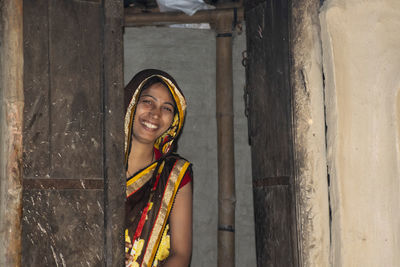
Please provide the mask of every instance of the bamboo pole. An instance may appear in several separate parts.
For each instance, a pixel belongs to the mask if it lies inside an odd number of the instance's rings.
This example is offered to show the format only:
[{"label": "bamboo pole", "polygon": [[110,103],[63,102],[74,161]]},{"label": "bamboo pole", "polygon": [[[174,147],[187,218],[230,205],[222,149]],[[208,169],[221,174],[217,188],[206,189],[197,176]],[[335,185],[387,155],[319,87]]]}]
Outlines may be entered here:
[{"label": "bamboo pole", "polygon": [[217,18],[216,69],[216,107],[218,146],[218,267],[235,266],[235,204],[236,200],[235,191],[235,178],[234,147],[233,106],[233,85],[232,62],[232,17],[223,14]]},{"label": "bamboo pole", "polygon": [[22,202],[22,132],[23,110],[23,47],[22,0],[4,0],[0,2],[0,36],[1,40],[0,47],[0,99],[1,103],[0,120],[0,232],[0,266],[21,266],[21,224]]}]

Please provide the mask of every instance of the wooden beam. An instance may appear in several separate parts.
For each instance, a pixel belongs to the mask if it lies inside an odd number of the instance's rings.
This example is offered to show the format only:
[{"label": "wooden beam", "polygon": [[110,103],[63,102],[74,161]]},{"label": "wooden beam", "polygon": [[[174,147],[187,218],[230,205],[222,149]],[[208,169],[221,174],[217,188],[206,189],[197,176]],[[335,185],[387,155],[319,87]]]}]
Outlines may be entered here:
[{"label": "wooden beam", "polygon": [[0,120],[0,142],[1,146],[0,151],[0,238],[0,266],[21,266],[21,228],[22,196],[22,132],[23,110],[23,47],[22,0],[5,0],[0,2],[0,56],[1,60],[0,67],[0,89],[1,94],[0,99],[1,103]]},{"label": "wooden beam", "polygon": [[181,12],[168,12],[160,13],[162,12],[152,13],[136,13],[132,12],[129,8],[125,9],[125,27],[150,26],[178,24],[208,23],[216,23],[219,17],[224,17],[228,16],[240,23],[244,19],[243,12],[243,8],[239,7],[238,8],[234,8],[228,8],[209,10],[202,10],[197,12],[191,16],[185,14]]}]

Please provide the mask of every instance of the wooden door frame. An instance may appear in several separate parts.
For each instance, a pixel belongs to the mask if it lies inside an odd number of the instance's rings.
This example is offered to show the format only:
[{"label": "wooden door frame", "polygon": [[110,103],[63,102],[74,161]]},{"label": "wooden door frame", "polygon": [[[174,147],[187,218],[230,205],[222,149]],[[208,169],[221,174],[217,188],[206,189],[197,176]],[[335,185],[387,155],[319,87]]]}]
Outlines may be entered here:
[{"label": "wooden door frame", "polygon": [[247,107],[249,118],[249,137],[252,154],[253,189],[256,236],[256,250],[258,266],[298,266],[297,225],[296,217],[294,163],[292,92],[290,81],[290,47],[289,42],[290,34],[291,0],[260,0],[258,1],[246,1],[245,6],[245,13],[247,37],[247,54],[246,79]]},{"label": "wooden door frame", "polygon": [[104,46],[103,50],[104,58],[103,70],[104,80],[104,99],[105,99],[103,116],[105,125],[104,140],[104,152],[105,156],[104,169],[105,222],[105,266],[119,267],[125,265],[125,209],[126,187],[124,162],[123,143],[124,137],[123,132],[124,104],[124,87],[123,64],[124,59],[123,52],[123,36],[124,14],[123,1],[113,0],[104,0]]},{"label": "wooden door frame", "polygon": [[0,69],[0,86],[1,94],[0,98],[1,104],[0,120],[1,124],[0,133],[0,206],[0,266],[20,266],[21,262],[21,236],[22,170],[22,144],[23,96],[23,59],[22,16],[22,0],[5,0],[0,2],[0,56],[1,60]]},{"label": "wooden door frame", "polygon": [[[2,57],[1,71],[2,97],[3,109],[1,115],[2,121],[1,142],[3,146],[1,155],[2,191],[0,202],[5,201],[4,185],[15,192],[17,197],[12,204],[8,204],[8,213],[16,215],[11,226],[13,226],[12,235],[1,239],[0,254],[8,257],[0,257],[9,266],[19,266],[20,254],[20,234],[19,230],[21,202],[20,198],[22,173],[21,169],[22,157],[22,122],[23,92],[21,83],[23,70],[22,63],[22,0],[14,0],[12,1],[3,1],[1,8],[2,27],[6,20],[16,23],[16,28],[10,27],[15,32],[6,32],[4,26],[1,30],[2,43],[0,50]],[[297,93],[304,89],[304,79],[299,77],[304,74],[301,67],[307,64],[307,60],[301,61],[302,66],[297,65],[296,61],[301,50],[310,52],[310,48],[304,48],[305,43],[310,39],[309,34],[302,26],[307,24],[307,17],[318,18],[319,0],[291,0],[290,36],[291,58],[290,78],[295,101],[291,103],[294,120],[293,139],[294,161],[294,192],[297,192],[295,202],[297,223],[296,227],[299,261],[299,267],[309,262],[310,254],[309,247],[316,246],[314,240],[320,236],[313,234],[310,230],[315,222],[308,214],[301,211],[309,207],[316,208],[307,200],[310,195],[305,194],[307,183],[312,182],[312,177],[304,177],[304,166],[311,160],[306,157],[307,149],[301,143],[299,123],[309,112],[300,113],[296,106],[299,102],[300,97]],[[107,199],[109,200],[109,210],[116,209],[116,214],[108,213],[106,225],[108,243],[105,256],[108,266],[117,266],[122,259],[114,258],[117,253],[112,253],[116,250],[123,250],[123,233],[112,229],[122,229],[120,219],[124,212],[119,205],[123,194],[124,182],[110,178],[120,175],[121,168],[116,163],[121,156],[116,148],[114,137],[120,135],[118,130],[104,134],[106,141],[105,151],[110,155],[106,160],[107,171],[105,183]],[[123,11],[120,1],[105,1],[105,19],[106,25],[104,33],[104,51],[105,55],[104,60],[105,71],[104,80],[104,90],[108,92],[116,92],[120,89],[122,95],[123,81],[121,64],[123,59],[122,29]],[[121,111],[120,102],[110,99],[105,106],[104,118],[112,131],[121,127],[114,124]],[[9,76],[5,69],[14,67],[14,75]],[[295,42],[295,38],[308,37],[301,41]],[[3,228],[6,222],[2,219],[0,224]],[[324,212],[321,210],[315,210],[311,213]],[[315,252],[325,247],[316,247]],[[116,94],[116,100],[123,96]],[[5,109],[9,111],[5,117]],[[323,216],[329,216],[326,211]],[[8,50],[11,46],[15,50]],[[115,112],[106,112],[110,110],[115,110]],[[7,245],[14,244],[13,248]],[[5,61],[7,55],[10,59]],[[8,20],[12,18],[17,20]],[[14,39],[10,38],[12,34]],[[7,180],[7,184],[3,183]]]},{"label": "wooden door frame", "polygon": [[329,179],[327,167],[325,101],[324,74],[322,66],[322,51],[319,12],[324,0],[291,0],[291,17],[289,25],[290,33],[289,45],[290,49],[290,79],[292,94],[292,118],[294,177],[294,185],[296,213],[299,266],[330,266],[330,226]]},{"label": "wooden door frame", "polygon": [[[253,48],[251,38],[257,38],[255,42],[264,42],[265,49],[256,56],[267,58],[261,68],[252,70],[260,72],[264,68],[265,73],[246,73],[248,82],[247,94],[250,99],[247,109],[250,115],[249,122],[249,134],[250,142],[259,142],[260,128],[267,126],[266,134],[267,144],[252,143],[254,199],[264,201],[266,207],[255,209],[256,231],[256,239],[265,238],[264,242],[257,241],[258,265],[285,266],[289,264],[286,257],[292,256],[291,266],[329,266],[329,214],[327,174],[326,170],[325,131],[323,88],[323,78],[319,20],[318,16],[321,3],[317,0],[287,0],[283,1],[265,0],[254,1],[245,1],[245,16],[247,24],[248,52],[250,59]],[[260,10],[265,2],[264,20],[253,20],[258,26],[254,27],[249,23],[251,19],[250,10]],[[273,199],[280,196],[277,192],[284,187],[288,187],[287,208],[282,207]],[[269,108],[261,108],[262,116],[255,119],[252,105],[261,98]],[[252,87],[258,86],[251,80],[255,80],[265,86],[264,93],[251,99]],[[290,238],[287,238],[287,228],[282,229],[281,222],[290,220]],[[267,164],[266,168],[260,167],[259,164]],[[256,162],[258,158],[262,158],[261,162]],[[288,253],[281,253],[286,249]]]}]

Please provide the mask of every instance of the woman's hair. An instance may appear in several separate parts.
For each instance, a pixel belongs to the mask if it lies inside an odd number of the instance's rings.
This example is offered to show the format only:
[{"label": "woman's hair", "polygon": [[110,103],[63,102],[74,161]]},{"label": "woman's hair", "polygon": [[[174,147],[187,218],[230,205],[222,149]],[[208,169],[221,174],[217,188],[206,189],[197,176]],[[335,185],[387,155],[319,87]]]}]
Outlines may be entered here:
[{"label": "woman's hair", "polygon": [[154,76],[154,77],[149,78],[144,84],[141,89],[141,93],[142,92],[150,87],[155,84],[160,83],[167,88],[168,88],[168,85],[159,77],[158,76]]},{"label": "woman's hair", "polygon": [[[150,84],[144,86],[146,86],[146,88],[158,82],[162,83],[164,85],[168,88],[169,88],[164,81],[160,76],[164,77],[171,81],[176,88],[179,92],[178,94],[182,94],[180,95],[184,96],[179,88],[177,83],[172,76],[171,76],[167,73],[163,71],[155,69],[145,69],[136,74],[126,86],[124,89],[124,108],[125,112],[126,112],[129,105],[135,92],[138,88],[142,81],[146,79],[151,76],[154,76],[145,81]],[[152,78],[156,78],[156,80],[151,82],[149,81],[154,79]],[[175,97],[174,100],[176,101]]]}]

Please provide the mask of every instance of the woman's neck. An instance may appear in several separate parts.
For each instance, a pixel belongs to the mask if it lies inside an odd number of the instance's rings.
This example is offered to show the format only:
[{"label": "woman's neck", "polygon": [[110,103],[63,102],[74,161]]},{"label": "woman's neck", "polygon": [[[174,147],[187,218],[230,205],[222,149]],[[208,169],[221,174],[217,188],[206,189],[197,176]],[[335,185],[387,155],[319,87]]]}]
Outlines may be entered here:
[{"label": "woman's neck", "polygon": [[131,176],[138,171],[149,165],[149,164],[153,162],[154,158],[154,149],[152,144],[145,144],[137,142],[134,141],[136,140],[132,140],[132,142],[130,152],[128,158],[128,167],[126,173],[127,177]]}]

